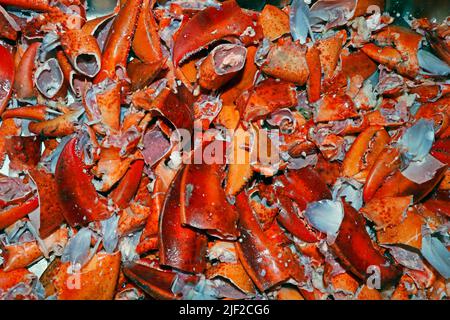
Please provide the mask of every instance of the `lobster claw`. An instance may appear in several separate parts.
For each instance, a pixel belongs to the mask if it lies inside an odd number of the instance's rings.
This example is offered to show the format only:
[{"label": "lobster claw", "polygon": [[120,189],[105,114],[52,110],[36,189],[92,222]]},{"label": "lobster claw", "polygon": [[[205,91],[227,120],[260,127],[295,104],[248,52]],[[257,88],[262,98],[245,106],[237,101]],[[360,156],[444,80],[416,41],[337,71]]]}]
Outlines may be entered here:
[{"label": "lobster claw", "polygon": [[18,99],[26,99],[34,97],[36,94],[35,92],[33,76],[35,71],[35,60],[40,44],[39,42],[35,42],[28,47],[21,58],[16,70],[17,75],[14,82],[14,89],[16,93]]},{"label": "lobster claw", "polygon": [[138,189],[144,167],[144,160],[139,159],[133,162],[130,167],[126,173],[120,181],[117,187],[110,193],[110,197],[117,206],[122,209],[126,208],[136,193]]},{"label": "lobster claw", "polygon": [[248,196],[242,191],[236,198],[236,206],[240,214],[239,229],[241,234],[240,239],[236,244],[236,252],[244,268],[259,290],[264,291],[273,287],[287,280],[291,277],[288,267],[287,261],[289,260],[282,248],[274,244],[263,232],[256,219],[248,202]]},{"label": "lobster claw", "polygon": [[374,245],[370,237],[365,228],[365,222],[363,217],[350,205],[343,201],[344,217],[341,224],[338,235],[331,247],[333,251],[340,260],[343,267],[347,269],[362,280],[366,280],[367,276],[370,271],[369,267],[373,266],[379,268],[381,278],[380,280],[382,288],[391,283],[401,276],[401,270],[390,262]]},{"label": "lobster claw", "polygon": [[302,45],[297,42],[294,42],[289,39],[280,39],[269,51],[268,55],[261,68],[263,72],[271,76],[285,81],[292,82],[298,85],[304,85],[308,79],[309,71],[306,59],[306,46]]},{"label": "lobster claw", "polygon": [[206,267],[206,259],[207,239],[205,235],[191,228],[183,226],[181,220],[181,208],[180,203],[182,179],[182,175],[180,171],[171,186],[166,196],[159,221],[159,243],[160,261],[161,265],[169,266],[186,272],[195,273],[200,273],[204,271]]},{"label": "lobster claw", "polygon": [[387,177],[394,173],[398,168],[399,170],[401,164],[400,153],[398,149],[391,146],[386,146],[377,159],[373,165],[366,178],[366,183],[363,190],[363,198],[366,203],[372,199],[379,187],[380,187]]},{"label": "lobster claw", "polygon": [[40,220],[38,232],[41,238],[45,238],[51,235],[51,233],[57,229],[64,220],[63,211],[64,206],[61,202],[57,192],[57,186],[54,176],[42,168],[36,168],[29,170],[30,176],[37,186],[39,201],[39,212]]},{"label": "lobster claw", "polygon": [[383,48],[373,44],[368,44],[362,47],[362,51],[366,53],[369,57],[378,62],[387,65],[389,68],[394,69],[403,75],[413,78],[419,73],[419,64],[417,55],[422,38],[421,35],[406,28],[398,26],[388,26],[373,36],[375,40],[379,45],[384,46]]},{"label": "lobster claw", "polygon": [[151,6],[155,2],[151,0],[144,0],[137,24],[133,39],[132,46],[133,51],[140,60],[147,64],[153,64],[158,63],[161,69],[163,57],[160,40],[158,33],[157,25],[153,15]]},{"label": "lobster claw", "polygon": [[159,266],[157,261],[148,261],[143,259],[124,266],[123,271],[126,277],[132,281],[154,299],[169,300],[174,300],[180,297],[172,292],[172,288],[177,276],[175,272],[161,269]]},{"label": "lobster claw", "polygon": [[127,0],[115,18],[107,38],[103,52],[100,70],[94,80],[94,83],[99,83],[108,78],[115,80],[118,78],[122,78],[126,70],[127,59],[132,42],[132,34],[134,33],[141,9],[143,0]]},{"label": "lobster claw", "polygon": [[105,199],[99,196],[91,181],[91,177],[87,172],[86,167],[81,157],[82,150],[80,148],[78,138],[73,138],[67,142],[57,162],[55,173],[55,177],[58,189],[58,195],[63,206],[63,214],[66,220],[71,226],[80,225],[85,225],[94,220],[102,220],[109,217],[109,213]]},{"label": "lobster claw", "polygon": [[[204,230],[209,234],[224,239],[232,240],[237,238],[238,233],[237,228],[238,212],[227,202],[225,193],[221,186],[224,166],[217,164],[190,164],[185,167],[182,177],[180,196],[180,207],[181,222],[185,225]],[[213,143],[219,142],[215,140]]]},{"label": "lobster claw", "polygon": [[364,179],[374,163],[376,159],[390,141],[390,136],[384,128],[379,126],[370,126],[358,136],[356,140],[355,140],[347,153],[343,163],[343,175],[347,177],[353,177],[356,179]]},{"label": "lobster claw", "polygon": [[63,137],[71,134],[75,132],[80,117],[85,111],[81,108],[79,109],[71,110],[64,114],[51,119],[46,120],[38,122],[30,122],[28,127],[29,131],[35,134],[44,136],[45,137]]},{"label": "lobster claw", "polygon": [[301,214],[306,207],[308,203],[325,199],[331,199],[331,194],[327,186],[315,170],[310,167],[306,167],[301,169],[293,171],[288,171],[287,174],[278,176],[276,180],[284,187],[274,188],[279,202],[280,211],[277,219],[283,227],[284,227],[291,233],[303,241],[308,242],[316,242],[323,236],[311,228],[306,222]]},{"label": "lobster claw", "polygon": [[16,205],[11,205],[4,208],[0,211],[0,229],[3,229],[8,226],[32,212],[39,207],[39,201],[37,195],[33,195],[21,203]]},{"label": "lobster claw", "polygon": [[48,295],[55,294],[58,300],[111,300],[114,295],[115,289],[119,275],[121,258],[120,252],[116,252],[111,254],[104,252],[97,252],[88,263],[79,270],[74,270],[70,262],[61,262],[56,259],[51,263],[55,263],[54,268],[49,267],[40,279],[45,288]]},{"label": "lobster claw", "polygon": [[239,37],[243,43],[247,45],[258,41],[262,35],[262,31],[259,25],[255,23],[256,17],[250,15],[244,12],[234,0],[227,0],[221,4],[220,9],[212,6],[205,9],[199,12],[190,19],[181,29],[178,33],[175,40],[173,50],[173,60],[175,67],[195,53],[212,43],[216,41],[230,36],[235,37]]},{"label": "lobster claw", "polygon": [[2,84],[0,94],[0,115],[2,114],[8,103],[12,92],[14,81],[15,74],[13,57],[10,51],[2,45],[0,45],[0,80]]},{"label": "lobster claw", "polygon": [[36,167],[40,159],[42,141],[38,137],[34,136],[22,137],[24,136],[12,136],[6,138],[5,148],[9,158],[11,162],[10,164],[10,168],[23,171],[29,169]]}]

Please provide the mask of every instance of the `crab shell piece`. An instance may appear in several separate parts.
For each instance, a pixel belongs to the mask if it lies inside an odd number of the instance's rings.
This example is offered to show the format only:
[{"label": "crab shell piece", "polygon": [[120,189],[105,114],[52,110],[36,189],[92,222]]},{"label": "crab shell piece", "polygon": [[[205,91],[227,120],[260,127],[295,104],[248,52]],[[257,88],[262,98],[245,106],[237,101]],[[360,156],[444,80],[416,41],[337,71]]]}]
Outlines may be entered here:
[{"label": "crab shell piece", "polygon": [[261,26],[263,31],[264,37],[269,39],[269,40],[273,41],[290,32],[289,20],[289,16],[283,11],[275,6],[268,4],[266,4],[260,15],[258,20]]},{"label": "crab shell piece", "polygon": [[59,158],[56,166],[55,177],[58,188],[58,195],[64,208],[63,214],[67,222],[72,226],[81,225],[85,225],[94,220],[102,220],[109,217],[109,213],[104,199],[99,196],[91,181],[92,180],[87,167],[83,162],[81,158],[81,151],[78,145],[78,138],[72,138],[65,146]]},{"label": "crab shell piece", "polygon": [[401,275],[401,270],[390,262],[375,246],[365,228],[365,222],[363,217],[352,207],[343,201],[344,211],[344,218],[341,224],[338,235],[334,243],[331,247],[333,251],[339,259],[342,266],[351,272],[361,280],[366,280],[370,271],[369,267],[373,266],[379,268],[381,279],[380,278],[381,286],[384,287],[398,279]]},{"label": "crab shell piece", "polygon": [[191,228],[183,226],[181,220],[181,208],[180,203],[182,180],[182,175],[180,171],[171,186],[166,196],[159,221],[159,245],[160,261],[161,265],[169,266],[186,272],[195,273],[200,273],[204,271],[206,267],[206,259],[207,239],[205,235]]},{"label": "crab shell piece", "polygon": [[228,37],[239,37],[244,44],[248,45],[257,41],[262,37],[262,31],[260,25],[255,22],[256,16],[248,14],[241,9],[235,0],[227,0],[221,4],[220,9],[212,6],[205,9],[194,15],[187,23],[182,26],[175,39],[173,50],[173,60],[175,67],[192,55],[215,41]]},{"label": "crab shell piece", "polygon": [[6,107],[12,92],[14,81],[15,74],[13,57],[10,51],[2,45],[0,45],[0,80],[1,84],[0,97],[0,116]]}]

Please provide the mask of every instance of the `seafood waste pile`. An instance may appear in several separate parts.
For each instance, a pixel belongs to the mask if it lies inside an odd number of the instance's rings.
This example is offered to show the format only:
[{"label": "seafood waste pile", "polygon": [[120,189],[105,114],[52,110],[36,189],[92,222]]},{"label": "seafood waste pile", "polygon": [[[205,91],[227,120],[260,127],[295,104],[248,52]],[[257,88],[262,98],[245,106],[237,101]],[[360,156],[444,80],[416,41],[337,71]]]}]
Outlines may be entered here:
[{"label": "seafood waste pile", "polygon": [[450,16],[444,21],[385,13],[383,0],[283,1],[281,5],[266,4],[259,12],[233,0],[122,0],[106,15],[93,14],[85,0],[0,0],[0,299],[100,299],[104,300],[171,299],[330,300],[449,299],[450,239],[448,230],[450,211]]}]

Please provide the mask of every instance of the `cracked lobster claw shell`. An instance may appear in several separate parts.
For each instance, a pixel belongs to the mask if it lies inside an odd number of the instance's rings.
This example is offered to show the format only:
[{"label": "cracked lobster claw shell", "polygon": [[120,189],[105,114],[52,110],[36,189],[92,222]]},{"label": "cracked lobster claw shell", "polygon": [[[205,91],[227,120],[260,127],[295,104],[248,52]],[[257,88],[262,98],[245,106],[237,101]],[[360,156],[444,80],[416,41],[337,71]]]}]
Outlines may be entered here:
[{"label": "cracked lobster claw shell", "polygon": [[63,213],[66,220],[71,226],[80,225],[86,225],[90,222],[96,220],[102,220],[109,217],[109,213],[105,199],[98,194],[92,182],[92,177],[87,171],[87,166],[83,163],[78,138],[72,138],[65,146],[57,162],[55,173],[55,177],[58,189],[58,195],[64,208]]},{"label": "cracked lobster claw shell", "polygon": [[143,3],[141,12],[138,19],[136,28],[133,39],[132,46],[133,51],[139,59],[148,64],[160,63],[163,57],[160,40],[158,33],[158,26],[153,15],[151,5],[155,2],[151,0],[144,0]]},{"label": "cracked lobster claw shell", "polygon": [[366,178],[366,183],[363,190],[363,198],[366,203],[372,199],[378,189],[388,176],[395,172],[401,165],[400,153],[398,149],[394,147],[390,146],[386,146],[377,159],[370,170]]},{"label": "cracked lobster claw shell", "polygon": [[11,225],[18,220],[21,219],[39,207],[39,203],[37,195],[33,195],[27,199],[27,200],[20,204],[3,208],[0,212],[0,229],[3,229],[8,226]]},{"label": "cracked lobster claw shell", "polygon": [[142,174],[144,167],[144,160],[138,159],[132,163],[127,171],[120,181],[115,189],[110,193],[110,197],[119,208],[123,209],[127,207],[135,195],[138,189],[141,180]]},{"label": "cracked lobster claw shell", "polygon": [[57,265],[52,278],[50,276],[50,282],[47,286],[53,286],[58,300],[111,300],[114,295],[115,289],[119,275],[121,256],[120,252],[111,253],[101,252],[97,252],[87,264],[74,274],[70,272],[71,266],[71,262],[65,262]]},{"label": "cracked lobster claw shell", "polygon": [[157,261],[149,261],[145,260],[139,260],[136,262],[132,262],[124,266],[123,271],[126,277],[129,279],[149,295],[153,298],[163,300],[173,300],[181,298],[172,292],[172,288],[177,276],[173,271],[161,269],[158,265]]},{"label": "cracked lobster claw shell", "polygon": [[286,81],[292,82],[298,85],[304,85],[308,79],[309,73],[306,56],[307,47],[291,40],[288,38],[286,39],[280,39],[276,45],[272,46],[264,63],[261,68],[263,72],[273,77]]},{"label": "cracked lobster claw shell", "polygon": [[84,75],[92,78],[99,72],[101,65],[101,52],[95,37],[81,30],[69,30],[61,35],[61,45],[65,53],[75,70]]},{"label": "cracked lobster claw shell", "polygon": [[376,159],[390,141],[390,136],[384,128],[380,126],[370,126],[360,134],[353,143],[346,155],[343,162],[342,172],[343,176],[359,178],[364,178],[370,170]]},{"label": "cracked lobster claw shell", "polygon": [[207,239],[205,235],[189,227],[183,227],[181,220],[181,207],[180,202],[181,190],[182,172],[179,172],[166,195],[159,221],[159,243],[160,261],[161,265],[168,266],[185,272],[194,273],[200,273],[204,271],[206,267],[206,259]]},{"label": "cracked lobster claw shell", "polygon": [[373,266],[379,268],[381,279],[380,278],[381,286],[384,287],[396,280],[401,276],[401,269],[390,262],[381,252],[378,247],[376,248],[365,228],[365,219],[356,210],[343,200],[344,217],[340,226],[338,235],[331,247],[333,251],[339,259],[342,266],[358,277],[359,279],[364,280],[369,276],[371,271],[369,267]]},{"label": "cracked lobster claw shell", "polygon": [[258,41],[262,35],[262,29],[256,22],[257,18],[248,14],[241,9],[235,0],[227,0],[221,4],[220,8],[211,6],[199,12],[190,19],[182,28],[178,33],[175,40],[173,50],[173,60],[175,67],[192,55],[215,41],[231,36],[235,37],[239,37],[242,42],[247,45]]},{"label": "cracked lobster claw shell", "polygon": [[236,198],[236,206],[240,214],[239,227],[241,235],[240,239],[236,244],[236,252],[244,268],[259,290],[264,291],[269,289],[287,280],[291,277],[288,267],[285,264],[288,260],[286,252],[276,245],[265,235],[256,219],[248,202],[248,196],[242,191]]},{"label": "cracked lobster claw shell", "polygon": [[10,160],[10,168],[21,171],[33,168],[39,163],[41,153],[41,149],[42,143],[40,138],[35,136],[11,136],[6,138],[5,142],[5,146],[6,152]]},{"label": "cracked lobster claw shell", "polygon": [[0,45],[0,80],[1,84],[0,97],[0,116],[6,107],[9,101],[12,92],[14,81],[15,74],[13,56],[9,50],[2,45]]},{"label": "cracked lobster claw shell", "polygon": [[[186,166],[183,172],[181,180],[180,203],[180,207],[181,222],[186,225],[199,229],[204,230],[209,234],[223,239],[232,240],[236,239],[238,235],[237,227],[238,213],[227,201],[225,192],[222,186],[222,177],[224,174],[224,165],[202,163],[204,164],[190,164]],[[213,143],[219,142],[215,140]]]},{"label": "cracked lobster claw shell", "polygon": [[24,99],[35,97],[36,93],[33,77],[35,69],[35,60],[40,44],[39,42],[35,42],[28,47],[22,56],[17,66],[16,70],[17,75],[14,82],[14,88],[16,95],[19,100]]},{"label": "cracked lobster claw shell", "polygon": [[433,172],[433,176],[428,180],[422,183],[417,183],[405,177],[399,169],[394,174],[384,181],[380,187],[374,195],[374,198],[380,198],[388,196],[403,196],[414,195],[414,202],[418,202],[431,192],[435,186],[439,183],[444,176],[447,169],[447,165],[441,164],[442,165]]},{"label": "cracked lobster claw shell", "polygon": [[278,176],[277,180],[282,186],[275,189],[275,193],[278,197],[280,208],[280,212],[277,218],[281,225],[285,227],[289,232],[303,241],[308,242],[317,242],[323,235],[309,227],[304,218],[300,217],[299,213],[305,209],[308,203],[325,199],[331,199],[331,194],[327,186],[315,170],[310,167],[307,167],[297,170],[288,171],[287,174]]},{"label": "cracked lobster claw shell", "polygon": [[367,44],[362,49],[368,56],[379,63],[386,64],[389,68],[394,69],[403,75],[413,78],[417,76],[419,72],[419,63],[417,54],[423,37],[419,34],[406,28],[398,26],[388,26],[374,35],[375,42],[385,47],[380,47],[373,44]]},{"label": "cracked lobster claw shell", "polygon": [[114,79],[120,78],[123,74],[117,74],[117,71],[126,72],[127,59],[132,42],[132,35],[136,29],[137,23],[143,0],[127,0],[115,18],[108,35],[103,52],[100,71],[99,71],[94,79],[94,83],[99,83],[107,78]]},{"label": "cracked lobster claw shell", "polygon": [[192,108],[192,104],[194,101],[194,97],[185,86],[178,87],[176,93],[165,87],[161,89],[153,87],[153,85],[141,91],[137,91],[132,97],[132,102],[134,106],[151,112],[157,115],[164,117],[178,129],[185,129],[190,131],[193,129],[194,121],[194,114]]},{"label": "cracked lobster claw shell", "polygon": [[290,198],[295,201],[300,208],[300,210],[304,210],[308,203],[325,199],[331,199],[331,192],[325,183],[314,169],[310,167],[306,167],[298,170],[290,170],[284,175],[279,175],[279,180],[283,186],[277,190],[279,193]]},{"label": "cracked lobster claw shell", "polygon": [[40,222],[38,231],[41,238],[45,238],[51,235],[53,231],[57,230],[60,224],[64,222],[63,209],[63,204],[58,196],[56,180],[52,174],[47,172],[44,168],[34,168],[28,171],[36,185],[38,190],[40,214],[39,212]]},{"label": "cracked lobster claw shell", "polygon": [[279,109],[286,108],[290,108],[296,106],[298,103],[294,84],[283,81],[278,81],[274,79],[267,79],[250,89],[242,93],[236,101],[236,105],[240,111],[242,120],[249,122],[259,119]]}]

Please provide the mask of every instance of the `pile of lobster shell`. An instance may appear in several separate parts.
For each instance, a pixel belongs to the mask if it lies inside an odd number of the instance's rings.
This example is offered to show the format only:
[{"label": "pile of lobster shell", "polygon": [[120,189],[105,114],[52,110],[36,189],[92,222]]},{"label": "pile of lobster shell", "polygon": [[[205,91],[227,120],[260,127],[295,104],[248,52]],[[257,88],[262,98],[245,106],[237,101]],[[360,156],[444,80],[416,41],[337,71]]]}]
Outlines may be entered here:
[{"label": "pile of lobster shell", "polygon": [[449,249],[450,183],[450,17],[443,21],[384,13],[384,0],[319,0],[311,4],[298,0],[278,6],[267,4],[260,12],[243,8],[234,0],[121,0],[111,14],[91,17],[85,0],[0,0],[0,299],[443,299],[449,298],[450,256]]}]

